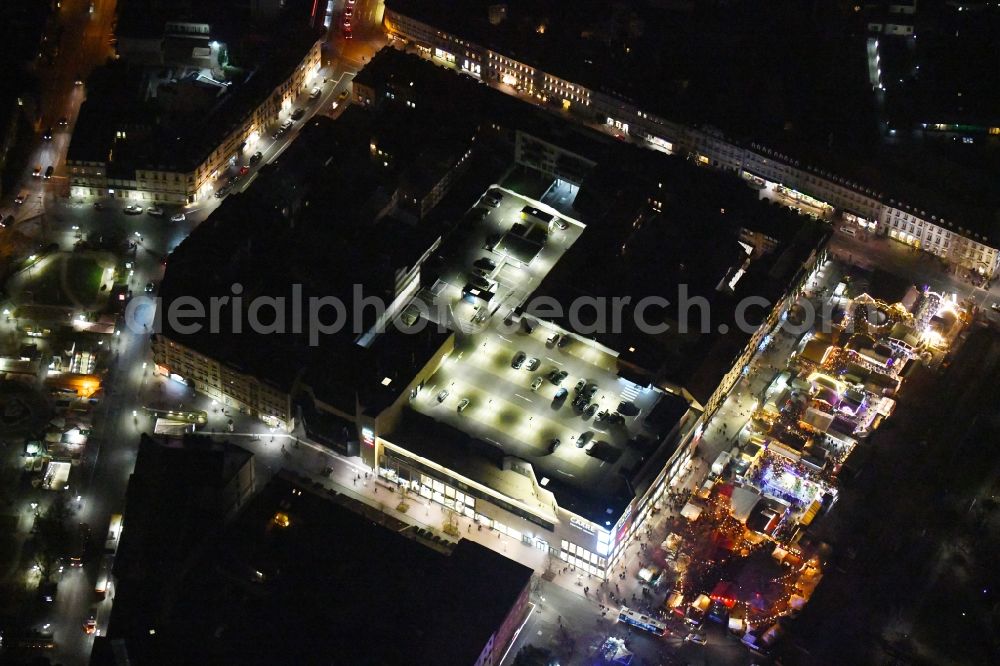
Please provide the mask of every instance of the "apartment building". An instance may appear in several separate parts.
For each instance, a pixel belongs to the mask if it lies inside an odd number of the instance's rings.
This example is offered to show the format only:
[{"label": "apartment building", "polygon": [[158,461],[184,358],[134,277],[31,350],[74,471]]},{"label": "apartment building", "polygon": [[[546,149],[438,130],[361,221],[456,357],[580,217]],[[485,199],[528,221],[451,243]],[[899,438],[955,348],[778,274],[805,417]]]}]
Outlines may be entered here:
[{"label": "apartment building", "polygon": [[152,118],[132,117],[119,100],[90,99],[83,105],[67,158],[71,196],[77,198],[109,197],[144,202],[188,204],[211,195],[216,181],[230,164],[247,159],[255,151],[258,140],[285,114],[290,113],[299,95],[313,85],[321,66],[321,41],[312,33],[300,33],[232,86],[220,86],[200,79],[174,84],[180,97],[196,88],[219,87],[221,96],[206,106],[203,122],[195,127],[184,127],[183,142],[171,133],[179,130],[151,125]]}]

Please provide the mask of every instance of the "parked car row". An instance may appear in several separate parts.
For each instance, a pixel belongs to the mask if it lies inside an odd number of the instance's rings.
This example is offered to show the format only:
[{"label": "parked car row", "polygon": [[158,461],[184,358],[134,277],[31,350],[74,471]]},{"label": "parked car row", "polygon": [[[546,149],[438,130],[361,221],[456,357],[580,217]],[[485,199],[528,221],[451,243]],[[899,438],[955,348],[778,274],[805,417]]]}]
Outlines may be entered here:
[{"label": "parked car row", "polygon": [[528,358],[524,352],[518,351],[514,356],[511,362],[511,367],[514,369],[519,369],[523,366],[526,371],[535,371],[540,365],[540,360],[536,357]]},{"label": "parked car row", "polygon": [[[471,400],[467,397],[460,400],[457,406],[457,412],[460,413],[464,412],[471,404]],[[449,396],[451,392],[447,389],[443,389],[437,394],[436,399],[438,403],[443,403]]]},{"label": "parked car row", "polygon": [[[122,210],[127,215],[141,215],[144,211],[148,214],[155,217],[161,217],[165,215],[164,209],[155,204],[145,209],[141,206],[133,204],[128,204]],[[170,221],[176,223],[183,222],[186,220],[186,216],[183,212],[179,212],[170,217]],[[107,209],[107,205],[99,200],[93,203],[94,210],[102,211]]]},{"label": "parked car row", "polygon": [[546,346],[550,348],[555,347],[562,349],[569,345],[571,341],[570,336],[558,333],[553,333],[546,341]]}]

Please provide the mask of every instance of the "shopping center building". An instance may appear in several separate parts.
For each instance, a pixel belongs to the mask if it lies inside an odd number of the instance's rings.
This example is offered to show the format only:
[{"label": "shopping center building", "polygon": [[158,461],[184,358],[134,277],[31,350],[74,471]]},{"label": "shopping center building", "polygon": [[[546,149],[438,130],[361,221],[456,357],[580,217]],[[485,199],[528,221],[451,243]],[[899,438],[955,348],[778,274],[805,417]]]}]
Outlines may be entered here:
[{"label": "shopping center building", "polygon": [[520,18],[509,14],[507,6],[476,2],[466,3],[459,9],[424,0],[388,0],[384,16],[384,27],[395,44],[510,94],[535,99],[555,113],[566,113],[589,125],[596,122],[651,149],[690,158],[698,164],[737,173],[763,186],[784,188],[791,198],[822,211],[840,211],[847,223],[888,236],[985,276],[992,277],[1000,265],[1000,239],[989,218],[973,208],[953,211],[954,201],[938,206],[908,200],[928,195],[920,190],[897,193],[889,174],[885,186],[867,184],[860,178],[842,175],[839,168],[793,155],[790,151],[753,141],[737,141],[712,128],[691,126],[675,122],[639,99],[645,91],[633,87],[627,95],[614,91],[614,80],[588,75],[596,82],[590,85],[581,81],[600,64],[586,64],[519,41],[497,27]]},{"label": "shopping center building", "polygon": [[[605,577],[633,535],[689,466],[703,428],[824,256],[829,227],[761,201],[743,180],[571,124],[418,58],[389,49],[374,58],[351,107],[336,120],[312,119],[280,164],[237,197],[230,197],[171,256],[161,292],[165,303],[192,293],[204,299],[230,294],[232,282],[248,285],[242,296],[292,294],[296,281],[310,294],[341,295],[349,309],[363,296],[380,294],[398,315],[384,332],[374,330],[375,315],[367,315],[360,329],[324,336],[315,348],[305,344],[305,335],[189,334],[167,328],[152,343],[158,371],[192,381],[195,388],[348,456],[357,456],[383,480],[532,546],[591,575]],[[455,174],[432,207],[412,207],[400,192],[414,183],[403,175],[420,164],[430,145],[453,145]],[[613,302],[621,306],[610,326],[574,321],[578,303]],[[739,305],[753,295],[764,304],[745,313]],[[468,289],[473,273],[487,284],[482,291]],[[475,205],[488,190],[499,205]],[[344,216],[332,225],[325,210]],[[589,399],[573,406],[582,391]]]}]

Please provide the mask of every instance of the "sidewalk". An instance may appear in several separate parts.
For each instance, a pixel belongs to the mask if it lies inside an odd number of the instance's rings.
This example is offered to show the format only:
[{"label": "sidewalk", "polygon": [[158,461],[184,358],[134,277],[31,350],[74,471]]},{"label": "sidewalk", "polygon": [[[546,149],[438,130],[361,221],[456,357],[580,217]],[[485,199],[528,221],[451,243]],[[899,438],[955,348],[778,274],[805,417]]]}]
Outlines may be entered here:
[{"label": "sidewalk", "polygon": [[[228,416],[222,411],[222,407],[203,395],[192,396],[189,388],[158,376],[149,383],[148,397],[165,401],[180,409],[203,409],[209,413],[209,421],[203,433],[221,441],[228,440],[253,452],[259,463],[273,473],[286,469],[347,497],[383,512],[395,519],[414,526],[426,529],[450,542],[463,538],[472,540],[531,567],[540,574],[546,570],[548,553],[476,523],[469,518],[413,493],[407,493],[405,502],[410,506],[405,513],[396,509],[404,497],[395,485],[376,478],[372,470],[356,459],[345,458],[325,448],[289,434],[273,431],[261,422],[227,407]],[[442,530],[449,520],[453,520],[459,532],[458,536],[448,535]],[[233,419],[236,431],[228,433],[227,422]],[[560,581],[564,586],[571,583]]]}]

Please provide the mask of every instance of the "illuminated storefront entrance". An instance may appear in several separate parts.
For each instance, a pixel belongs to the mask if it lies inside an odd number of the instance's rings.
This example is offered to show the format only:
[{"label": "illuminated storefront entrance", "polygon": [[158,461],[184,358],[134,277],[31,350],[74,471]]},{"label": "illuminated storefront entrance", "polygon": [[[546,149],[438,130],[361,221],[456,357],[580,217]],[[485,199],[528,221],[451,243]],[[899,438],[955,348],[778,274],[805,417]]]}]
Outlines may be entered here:
[{"label": "illuminated storefront entrance", "polygon": [[476,518],[475,508],[476,498],[456,488],[431,477],[405,468],[394,469],[385,467],[380,467],[379,472],[380,476],[426,499],[433,501],[470,518]]}]

